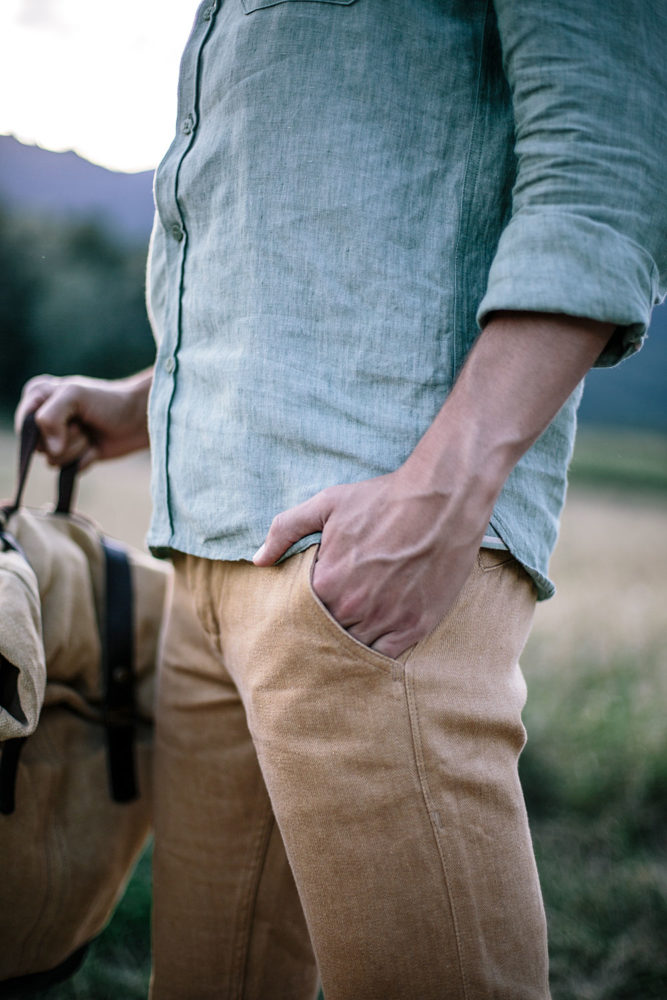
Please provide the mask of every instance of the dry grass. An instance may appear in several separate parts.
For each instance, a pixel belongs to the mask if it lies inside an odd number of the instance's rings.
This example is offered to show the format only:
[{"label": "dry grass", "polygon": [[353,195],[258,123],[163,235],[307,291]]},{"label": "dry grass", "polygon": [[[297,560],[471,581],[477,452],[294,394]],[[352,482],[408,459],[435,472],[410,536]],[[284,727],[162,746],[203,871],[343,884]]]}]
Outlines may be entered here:
[{"label": "dry grass", "polygon": [[667,503],[664,497],[655,498],[644,495],[614,495],[572,490],[563,518],[560,540],[551,567],[558,591],[554,599],[539,606],[527,662],[555,656],[561,664],[593,646],[596,658],[612,658],[620,648],[639,656],[647,640],[652,637],[667,649],[667,585],[665,577],[667,562]]},{"label": "dry grass", "polygon": [[643,494],[607,495],[577,491],[570,498],[552,571],[559,589],[555,599],[538,607],[535,627],[522,661],[528,682],[529,700],[525,715],[529,738],[521,768],[549,921],[553,1000],[663,1000],[667,995],[667,844],[663,835],[667,818],[667,583],[667,505],[664,499]]},{"label": "dry grass", "polygon": [[635,754],[654,752],[665,743],[665,725],[659,707],[667,704],[667,502],[642,495],[608,496],[593,492],[575,492],[569,499],[563,522],[560,542],[551,565],[558,590],[555,598],[538,606],[534,628],[522,660],[529,687],[527,722],[532,740],[553,743],[561,727],[560,753],[563,733],[574,727],[592,738],[596,732],[610,728],[615,718],[618,738],[632,745]]}]

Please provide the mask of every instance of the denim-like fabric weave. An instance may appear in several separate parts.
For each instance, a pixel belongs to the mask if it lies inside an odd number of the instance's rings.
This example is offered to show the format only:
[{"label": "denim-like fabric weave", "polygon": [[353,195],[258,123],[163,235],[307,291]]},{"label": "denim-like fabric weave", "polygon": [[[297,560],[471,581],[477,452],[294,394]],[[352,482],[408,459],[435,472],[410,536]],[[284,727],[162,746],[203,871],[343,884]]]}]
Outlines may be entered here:
[{"label": "denim-like fabric weave", "polygon": [[[279,0],[207,0],[199,9],[182,61],[176,137],[155,175],[156,215],[149,267],[149,306],[159,351],[150,405],[154,511],[149,544],[216,559],[248,559],[263,540],[273,516],[329,485],[385,474],[403,463],[442,405],[482,323],[495,309],[547,310],[614,322],[619,330],[599,363],[609,364],[638,349],[653,306],[664,294],[667,263],[665,140],[667,133],[667,5],[657,0],[560,0]],[[542,598],[552,593],[547,562],[555,541],[575,428],[578,390],[511,474],[495,508],[492,527],[532,575]]]}]

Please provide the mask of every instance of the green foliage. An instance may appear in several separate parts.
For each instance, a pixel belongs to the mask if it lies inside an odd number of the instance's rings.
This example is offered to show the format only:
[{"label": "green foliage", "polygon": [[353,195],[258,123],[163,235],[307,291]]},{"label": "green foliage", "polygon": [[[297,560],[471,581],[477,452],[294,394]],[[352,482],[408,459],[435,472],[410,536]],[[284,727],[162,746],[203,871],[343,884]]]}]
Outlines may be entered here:
[{"label": "green foliage", "polygon": [[570,471],[570,482],[576,486],[599,487],[663,494],[667,493],[667,436],[659,433],[615,430],[611,431],[585,428],[579,431]]},{"label": "green foliage", "polygon": [[0,369],[0,411],[12,412],[25,379],[44,372],[58,375],[75,373],[116,378],[150,365],[154,351],[144,300],[145,248],[125,248],[93,222],[70,222],[14,216],[0,210],[0,328],[3,348]]},{"label": "green foliage", "polygon": [[530,678],[531,695],[526,715],[530,739],[521,761],[521,773],[531,824],[549,924],[552,1000],[663,1000],[667,993],[667,851],[664,835],[667,818],[667,738],[660,694],[664,648],[643,648],[640,665],[624,654],[609,662],[583,658],[566,672],[557,670]]}]

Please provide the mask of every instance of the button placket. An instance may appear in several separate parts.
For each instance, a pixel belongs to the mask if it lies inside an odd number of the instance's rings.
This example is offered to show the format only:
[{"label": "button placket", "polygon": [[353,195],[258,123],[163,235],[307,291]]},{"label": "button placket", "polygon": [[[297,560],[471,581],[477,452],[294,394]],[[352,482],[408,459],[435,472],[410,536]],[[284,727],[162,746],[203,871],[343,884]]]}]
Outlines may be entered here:
[{"label": "button placket", "polygon": [[202,49],[212,29],[212,22],[220,4],[215,0],[209,0],[199,14],[199,26],[192,33],[182,58],[179,81],[177,133],[157,179],[156,197],[159,193],[158,209],[167,240],[166,253],[172,272],[169,300],[165,308],[168,315],[163,333],[161,359],[156,367],[156,398],[160,397],[160,405],[164,419],[159,453],[155,453],[163,493],[162,508],[166,531],[172,536],[174,530],[171,489],[167,471],[169,460],[172,407],[178,377],[183,285],[188,232],[184,223],[177,194],[178,188],[177,180],[180,167],[191,148],[198,125],[197,114],[197,80]]}]

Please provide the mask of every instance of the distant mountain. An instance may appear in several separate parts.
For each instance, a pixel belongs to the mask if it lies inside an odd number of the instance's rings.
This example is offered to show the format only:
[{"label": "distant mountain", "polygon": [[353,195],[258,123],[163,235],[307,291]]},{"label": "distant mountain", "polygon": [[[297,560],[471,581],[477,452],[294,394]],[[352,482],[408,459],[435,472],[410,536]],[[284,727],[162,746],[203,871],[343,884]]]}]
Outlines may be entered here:
[{"label": "distant mountain", "polygon": [[[130,174],[110,171],[90,163],[72,152],[56,153],[34,146],[24,145],[11,136],[0,136],[0,202],[13,211],[18,209],[55,216],[96,218],[128,242],[147,242],[153,218],[152,171]],[[589,374],[579,415],[582,424],[627,427],[667,432],[667,303],[656,309],[647,341],[639,355],[610,370],[594,370]]]},{"label": "distant mountain", "polygon": [[111,171],[91,163],[71,151],[57,153],[39,147],[22,144],[12,136],[0,136],[0,202],[12,210],[17,209],[54,216],[95,218],[120,237],[133,243],[147,242],[151,229],[153,214],[152,183],[153,171],[146,171],[132,174]]}]

